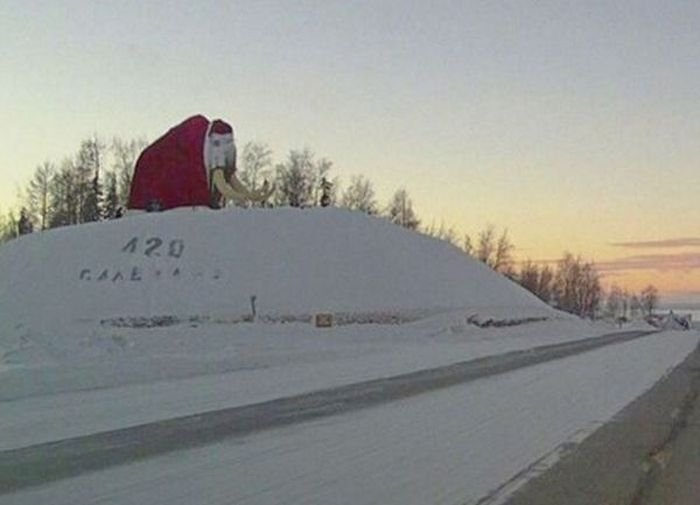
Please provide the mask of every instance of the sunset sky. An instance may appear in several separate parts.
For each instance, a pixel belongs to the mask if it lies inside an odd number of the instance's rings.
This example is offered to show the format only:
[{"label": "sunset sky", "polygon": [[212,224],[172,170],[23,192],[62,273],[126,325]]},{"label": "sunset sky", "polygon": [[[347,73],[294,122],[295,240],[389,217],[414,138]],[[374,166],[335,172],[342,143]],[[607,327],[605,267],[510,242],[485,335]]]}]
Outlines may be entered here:
[{"label": "sunset sky", "polygon": [[382,204],[401,186],[407,189],[424,224],[447,225],[474,236],[489,224],[508,229],[519,259],[554,260],[566,250],[596,262],[606,279],[636,292],[653,282],[667,299],[700,299],[700,1],[513,1],[379,0],[123,1],[117,2],[4,0],[0,5],[0,108],[3,118],[0,139],[0,212],[16,206],[15,195],[42,161],[59,161],[77,151],[80,141],[91,136],[153,139],[195,112],[232,121],[241,145],[251,139],[268,143],[278,162],[292,149],[307,147],[334,162],[334,173],[345,183],[356,173],[371,178]]}]

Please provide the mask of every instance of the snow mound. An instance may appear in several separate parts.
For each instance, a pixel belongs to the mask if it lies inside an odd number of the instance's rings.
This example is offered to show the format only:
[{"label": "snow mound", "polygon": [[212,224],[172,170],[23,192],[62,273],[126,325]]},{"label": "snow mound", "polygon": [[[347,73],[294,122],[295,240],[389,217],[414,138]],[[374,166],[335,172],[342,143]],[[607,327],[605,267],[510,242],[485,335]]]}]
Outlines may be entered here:
[{"label": "snow mound", "polygon": [[257,316],[291,316],[325,312],[349,314],[386,313],[392,314],[460,309],[482,313],[504,313],[530,317],[551,316],[554,311],[521,287],[466,256],[454,246],[392,224],[383,219],[338,209],[228,209],[219,211],[185,208],[162,213],[134,215],[118,220],[68,227],[24,236],[0,247],[0,330],[4,332],[23,327],[133,317],[213,317],[234,320],[251,316],[254,303]]}]

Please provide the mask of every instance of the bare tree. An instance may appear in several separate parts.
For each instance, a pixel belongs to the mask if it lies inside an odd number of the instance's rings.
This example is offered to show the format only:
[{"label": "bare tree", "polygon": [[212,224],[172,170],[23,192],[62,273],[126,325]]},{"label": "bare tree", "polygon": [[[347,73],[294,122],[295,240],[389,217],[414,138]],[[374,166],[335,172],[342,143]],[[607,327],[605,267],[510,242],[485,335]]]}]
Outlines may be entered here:
[{"label": "bare tree", "polygon": [[550,304],[552,297],[552,285],[554,273],[548,265],[539,266],[535,263],[528,259],[521,264],[519,275],[515,276],[515,280],[523,287],[531,292],[545,302]]},{"label": "bare tree", "polygon": [[584,263],[580,257],[575,257],[569,253],[565,253],[564,257],[559,261],[554,280],[554,297],[557,307],[562,310],[576,314],[582,317],[594,317],[600,303],[602,295],[599,275],[592,263]]},{"label": "bare tree", "polygon": [[514,246],[508,236],[508,230],[505,228],[500,237],[496,238],[496,228],[492,225],[488,225],[486,229],[482,230],[479,234],[478,239],[478,244],[476,250],[476,258],[483,262],[491,268],[498,272],[506,275],[514,278],[515,274],[513,267],[513,256]]},{"label": "bare tree", "polygon": [[454,227],[447,227],[442,221],[439,227],[436,227],[434,221],[431,225],[421,230],[423,234],[442,240],[451,244],[459,248],[459,236]]},{"label": "bare tree", "polygon": [[280,206],[303,207],[309,206],[311,202],[311,189],[308,175],[313,166],[313,155],[310,150],[305,149],[302,151],[291,150],[288,157],[285,162],[277,165],[276,170],[276,184],[275,205]]},{"label": "bare tree", "polygon": [[135,165],[139,155],[148,144],[146,140],[142,138],[134,139],[126,141],[116,136],[112,141],[111,148],[114,160],[113,169],[117,178],[118,198],[120,205],[126,207],[129,196],[131,181]]},{"label": "bare tree", "polygon": [[551,303],[553,295],[554,272],[549,265],[545,265],[540,269],[538,287],[536,292],[537,296],[547,303]]},{"label": "bare tree", "polygon": [[613,284],[608,294],[605,306],[606,311],[610,317],[617,318],[620,314],[622,302],[622,289],[615,284]]},{"label": "bare tree", "polygon": [[244,184],[253,191],[257,190],[262,183],[261,179],[270,179],[272,176],[272,152],[268,145],[263,143],[251,141],[245,144],[240,155],[238,171],[239,177]]},{"label": "bare tree", "polygon": [[27,205],[28,214],[33,222],[37,223],[41,230],[45,230],[48,226],[50,189],[51,181],[55,173],[55,168],[53,164],[47,161],[37,167],[32,178],[29,183],[27,188],[25,197]]},{"label": "bare tree", "polygon": [[640,294],[640,299],[641,305],[645,313],[649,316],[653,315],[653,311],[657,308],[659,302],[659,298],[658,291],[656,287],[652,285],[648,285]]},{"label": "bare tree", "polygon": [[469,256],[474,256],[475,251],[473,245],[472,240],[469,234],[465,234],[464,237],[462,250]]},{"label": "bare tree", "polygon": [[512,273],[513,269],[513,258],[512,254],[514,250],[514,246],[510,241],[508,234],[508,230],[505,228],[498,240],[494,257],[492,268],[498,272],[506,274]]},{"label": "bare tree", "polygon": [[478,238],[478,243],[476,251],[476,258],[491,267],[493,264],[493,257],[496,249],[495,240],[495,227],[492,225],[488,225],[486,229],[480,232]]},{"label": "bare tree", "polygon": [[342,195],[340,205],[345,208],[362,211],[368,214],[373,215],[378,213],[377,203],[375,197],[375,192],[372,184],[370,180],[361,175],[352,176],[351,182]]},{"label": "bare tree", "polygon": [[630,317],[635,318],[639,316],[643,309],[639,296],[635,294],[631,296],[630,303]]},{"label": "bare tree", "polygon": [[[307,148],[301,151],[291,151],[287,160],[283,163],[277,165],[275,178],[276,190],[273,202],[278,206],[304,207],[321,205],[321,201],[323,193],[323,179],[328,180],[329,174],[332,167],[332,162],[325,158],[315,161],[313,152]],[[330,199],[334,201],[334,193],[335,189],[331,187]]]},{"label": "bare tree", "polygon": [[410,198],[406,189],[402,188],[395,192],[385,211],[385,215],[392,223],[397,224],[407,229],[416,230],[420,223],[413,209],[412,201]]},{"label": "bare tree", "polygon": [[600,277],[593,263],[587,262],[582,266],[582,284],[579,293],[579,305],[580,309],[579,316],[594,319],[599,308],[602,298],[602,289],[600,283]]},{"label": "bare tree", "polygon": [[628,320],[631,316],[630,312],[631,308],[631,300],[630,293],[625,289],[623,289],[621,297],[621,303],[622,319]]},{"label": "bare tree", "polygon": [[539,267],[529,259],[522,263],[520,268],[520,272],[517,279],[520,285],[534,294],[536,294],[539,284]]}]

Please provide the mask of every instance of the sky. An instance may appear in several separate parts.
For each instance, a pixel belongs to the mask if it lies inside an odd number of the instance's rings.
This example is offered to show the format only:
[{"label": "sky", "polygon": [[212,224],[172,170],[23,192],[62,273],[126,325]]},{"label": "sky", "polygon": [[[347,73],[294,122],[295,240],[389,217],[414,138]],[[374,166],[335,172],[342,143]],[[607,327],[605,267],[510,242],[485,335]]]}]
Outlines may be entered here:
[{"label": "sky", "polygon": [[555,261],[566,250],[598,264],[607,286],[614,282],[634,292],[653,282],[667,298],[700,300],[700,141],[700,3],[693,1],[563,1],[334,0],[193,2],[128,0],[117,2],[4,0],[0,5],[0,111],[0,212],[17,205],[16,195],[42,161],[60,161],[76,152],[82,140],[91,136],[153,139],[196,112],[226,119],[235,126],[239,145],[252,140],[268,143],[279,162],[293,149],[308,148],[334,162],[334,174],[347,183],[352,175],[363,175],[373,181],[380,202],[386,202],[395,190],[405,186],[423,223],[447,226],[474,236],[490,224],[508,232],[520,260]]}]

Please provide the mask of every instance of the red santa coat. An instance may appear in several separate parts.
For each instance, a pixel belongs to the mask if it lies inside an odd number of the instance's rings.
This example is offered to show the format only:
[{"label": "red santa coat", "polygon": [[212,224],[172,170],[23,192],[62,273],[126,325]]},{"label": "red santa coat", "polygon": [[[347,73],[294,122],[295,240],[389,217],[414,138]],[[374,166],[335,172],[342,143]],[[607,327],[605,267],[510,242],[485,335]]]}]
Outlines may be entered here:
[{"label": "red santa coat", "polygon": [[180,124],[172,128],[164,135],[151,144],[140,154],[135,167],[131,185],[128,208],[145,210],[152,208],[163,210],[185,206],[213,206],[204,153],[205,143],[210,121],[202,115],[197,115],[187,119]]}]

